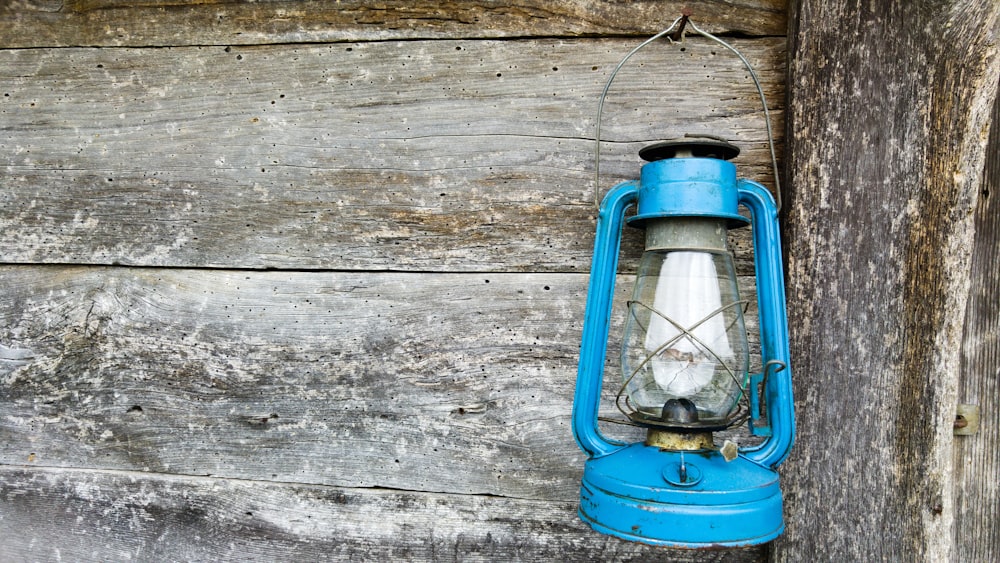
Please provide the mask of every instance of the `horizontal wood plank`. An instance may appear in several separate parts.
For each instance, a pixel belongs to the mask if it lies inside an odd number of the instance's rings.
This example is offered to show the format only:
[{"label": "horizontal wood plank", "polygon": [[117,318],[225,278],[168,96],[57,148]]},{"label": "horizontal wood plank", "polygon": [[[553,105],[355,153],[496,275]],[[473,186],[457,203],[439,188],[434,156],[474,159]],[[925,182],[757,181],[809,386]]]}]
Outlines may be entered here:
[{"label": "horizontal wood plank", "polygon": [[[358,487],[374,487],[568,501],[576,499],[584,459],[572,440],[569,424],[586,281],[582,274],[405,274],[269,272],[8,266],[0,269],[6,299],[0,305],[0,463],[131,470]],[[604,392],[609,416],[620,375],[609,368]],[[630,285],[624,277],[616,292],[623,302]],[[609,433],[636,438],[615,426]]]},{"label": "horizontal wood plank", "polygon": [[472,495],[421,494],[403,491],[351,489],[200,478],[179,478],[115,472],[87,472],[0,466],[0,547],[7,561],[61,560],[218,561],[298,560],[307,561],[405,560],[410,561],[616,561],[666,559],[678,562],[748,562],[764,560],[764,548],[704,552],[669,550],[614,539],[592,531],[576,517],[576,502],[531,501]]},{"label": "horizontal wood plank", "polygon": [[528,1],[515,3],[493,0],[458,1],[392,0],[375,3],[363,0],[251,2],[247,1],[159,0],[126,3],[119,0],[29,0],[3,3],[0,7],[0,48],[71,46],[136,46],[237,45],[275,43],[302,43],[412,39],[585,36],[602,35],[651,35],[665,27],[686,8],[691,9],[699,25],[717,33],[733,32],[745,35],[781,35],[785,34],[785,0],[716,0],[664,1],[647,0],[624,2],[585,0]]},{"label": "horizontal wood plank", "polygon": [[[0,175],[0,262],[12,263],[127,264],[149,266],[440,271],[585,271],[589,263],[593,226],[593,137],[597,99],[610,71],[633,44],[633,40],[577,40],[388,42],[350,45],[150,49],[41,49],[0,51]],[[771,183],[763,116],[755,90],[737,59],[702,40],[688,39],[683,47],[658,44],[639,54],[620,75],[605,108],[602,190],[639,173],[638,146],[689,132],[717,133],[732,139],[746,151],[736,161],[743,176]],[[733,41],[758,69],[781,132],[784,39]],[[634,252],[639,237],[632,234],[627,246]]]}]

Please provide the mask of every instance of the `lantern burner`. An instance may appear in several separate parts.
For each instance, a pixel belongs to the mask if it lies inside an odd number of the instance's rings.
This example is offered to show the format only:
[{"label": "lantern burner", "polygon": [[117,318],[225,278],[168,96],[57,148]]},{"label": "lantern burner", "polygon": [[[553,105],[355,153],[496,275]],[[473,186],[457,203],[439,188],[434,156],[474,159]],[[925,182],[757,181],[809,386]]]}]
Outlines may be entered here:
[{"label": "lantern burner", "polygon": [[739,155],[740,149],[722,138],[708,135],[688,135],[683,138],[655,143],[639,150],[639,157],[649,162],[674,158],[714,158],[722,160],[730,160]]},{"label": "lantern burner", "polygon": [[682,398],[678,399],[671,399],[665,402],[663,406],[663,413],[662,418],[664,422],[676,421],[682,423],[696,423],[698,420],[698,413],[695,404],[687,398]]}]

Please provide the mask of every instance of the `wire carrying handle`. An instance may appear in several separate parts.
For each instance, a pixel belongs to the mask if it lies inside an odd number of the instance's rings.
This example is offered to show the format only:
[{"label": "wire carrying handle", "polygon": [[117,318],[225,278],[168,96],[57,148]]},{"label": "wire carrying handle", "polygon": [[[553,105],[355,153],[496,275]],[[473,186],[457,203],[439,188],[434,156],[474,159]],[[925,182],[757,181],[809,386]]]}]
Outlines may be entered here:
[{"label": "wire carrying handle", "polygon": [[[648,45],[665,36],[673,43],[676,36],[679,42],[683,42],[688,26],[696,33],[721,45],[736,55],[748,71],[757,89],[763,108],[774,177],[776,209],[779,213],[782,208],[780,181],[773,134],[767,102],[759,79],[755,71],[747,59],[735,48],[723,40],[697,27],[690,18],[690,14],[686,9],[682,15],[673,21],[669,27],[646,40],[631,50],[618,64],[611,74],[603,90],[599,100],[596,123],[595,148],[595,167],[594,202],[595,208],[599,208],[600,184],[601,121],[605,99],[617,74],[631,57]],[[668,37],[673,32],[675,37]]]}]

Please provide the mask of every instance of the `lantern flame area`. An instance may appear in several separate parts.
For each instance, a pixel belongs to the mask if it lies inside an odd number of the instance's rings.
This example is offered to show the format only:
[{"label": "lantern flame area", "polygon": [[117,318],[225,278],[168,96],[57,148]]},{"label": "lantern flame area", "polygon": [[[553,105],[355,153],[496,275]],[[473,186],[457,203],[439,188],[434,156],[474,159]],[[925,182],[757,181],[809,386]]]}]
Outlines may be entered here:
[{"label": "lantern flame area", "polygon": [[747,382],[748,350],[743,314],[730,253],[683,250],[647,250],[640,263],[633,298],[630,302],[621,359],[628,409],[622,409],[634,422],[647,425],[715,428],[727,426]]}]

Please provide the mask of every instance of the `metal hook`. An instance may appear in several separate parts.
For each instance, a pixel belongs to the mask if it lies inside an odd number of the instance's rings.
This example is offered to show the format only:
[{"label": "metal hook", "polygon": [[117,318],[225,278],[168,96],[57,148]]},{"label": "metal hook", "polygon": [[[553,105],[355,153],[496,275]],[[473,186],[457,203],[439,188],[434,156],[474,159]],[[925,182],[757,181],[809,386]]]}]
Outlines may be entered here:
[{"label": "metal hook", "polygon": [[693,12],[688,8],[684,8],[682,11],[682,15],[679,21],[679,28],[670,38],[671,41],[676,42],[683,42],[685,35],[685,28]]}]

